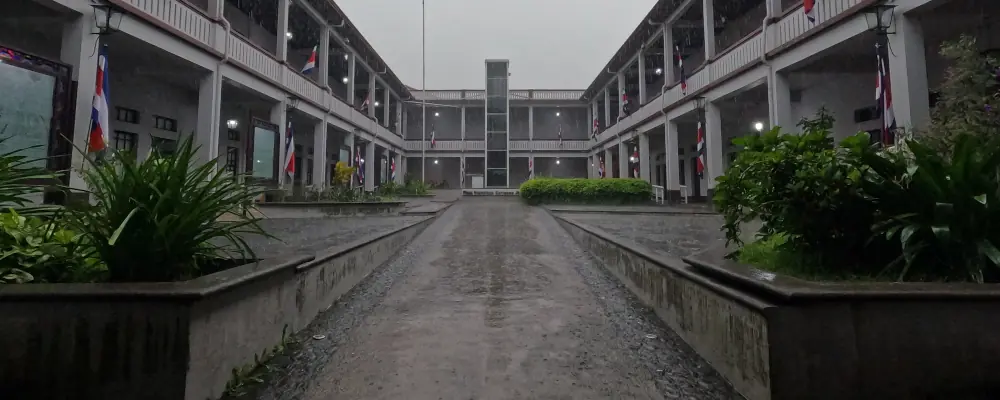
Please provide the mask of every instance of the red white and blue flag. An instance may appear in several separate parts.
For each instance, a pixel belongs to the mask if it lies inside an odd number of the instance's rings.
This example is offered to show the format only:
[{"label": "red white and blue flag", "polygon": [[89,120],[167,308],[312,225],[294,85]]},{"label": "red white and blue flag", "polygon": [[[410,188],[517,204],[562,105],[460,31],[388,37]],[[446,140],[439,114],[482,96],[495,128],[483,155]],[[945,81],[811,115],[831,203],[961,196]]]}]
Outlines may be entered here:
[{"label": "red white and blue flag", "polygon": [[876,85],[876,95],[877,105],[883,120],[882,133],[882,143],[885,145],[892,145],[895,141],[895,132],[897,127],[893,109],[890,78],[882,48],[883,47],[877,44],[878,75]]},{"label": "red white and blue flag", "polygon": [[705,139],[702,127],[702,123],[699,121],[697,125],[697,173],[699,178],[702,178],[704,176],[706,151],[705,146]]},{"label": "red white and blue flag", "polygon": [[396,180],[396,167],[395,158],[394,156],[391,160],[390,167],[390,181],[395,182]]},{"label": "red white and blue flag", "polygon": [[810,22],[815,22],[816,18],[815,17],[815,10],[816,0],[804,0],[803,5],[803,10],[805,15]]},{"label": "red white and blue flag", "polygon": [[624,118],[628,115],[629,107],[629,101],[627,91],[622,87],[621,92],[620,106],[618,119],[620,120]]},{"label": "red white and blue flag", "polygon": [[433,125],[432,128],[430,140],[430,144],[431,148],[434,148],[436,146],[435,129]]},{"label": "red white and blue flag", "polygon": [[559,145],[562,146],[563,142],[563,127],[561,123],[560,123],[558,127],[558,137]]},{"label": "red white and blue flag", "polygon": [[371,92],[370,90],[364,101],[361,107],[363,111],[367,113],[371,102]]},{"label": "red white and blue flag", "polygon": [[674,53],[676,62],[679,69],[680,75],[680,85],[682,92],[682,94],[686,94],[687,86],[685,73],[683,63],[683,57],[679,46],[675,45]]},{"label": "red white and blue flag", "polygon": [[600,178],[604,178],[605,176],[605,162],[603,158],[599,158],[600,160],[598,170]]},{"label": "red white and blue flag", "polygon": [[104,150],[107,146],[109,142],[109,109],[108,92],[109,84],[107,70],[108,65],[107,54],[107,46],[103,46],[100,51],[98,61],[96,76],[96,85],[92,108],[91,123],[91,131],[89,136],[88,149],[89,152],[96,152]]},{"label": "red white and blue flag", "polygon": [[593,123],[592,138],[596,139],[597,135],[599,131],[599,120],[598,118],[594,118]]},{"label": "red white and blue flag", "polygon": [[309,74],[313,72],[316,68],[317,64],[317,50],[318,46],[314,46],[310,55],[307,61],[302,70],[302,74]]},{"label": "red white and blue flag", "polygon": [[364,178],[363,165],[364,161],[361,157],[361,148],[362,147],[358,146],[355,153],[355,165],[356,169],[355,173],[358,183],[362,185],[364,184]]},{"label": "red white and blue flag", "polygon": [[533,174],[533,157],[529,157],[528,161],[529,179],[531,179],[534,177]]},{"label": "red white and blue flag", "polygon": [[295,170],[295,147],[292,128],[292,123],[289,121],[287,125],[285,143],[285,151],[284,170],[290,178],[294,178]]},{"label": "red white and blue flag", "polygon": [[633,178],[639,178],[639,155],[638,148],[634,146],[633,155],[634,162],[633,173]]}]

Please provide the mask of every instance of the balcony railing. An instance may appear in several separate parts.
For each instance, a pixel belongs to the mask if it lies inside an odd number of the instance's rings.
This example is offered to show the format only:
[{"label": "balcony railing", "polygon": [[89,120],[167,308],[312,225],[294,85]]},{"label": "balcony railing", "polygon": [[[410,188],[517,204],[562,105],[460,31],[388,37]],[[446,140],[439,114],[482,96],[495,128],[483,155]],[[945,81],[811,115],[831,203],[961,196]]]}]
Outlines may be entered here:
[{"label": "balcony railing", "polygon": [[[586,152],[590,147],[592,142],[588,140],[565,140],[561,142],[557,140],[537,140],[533,141],[521,140],[511,140],[509,148],[510,151],[575,151]],[[431,147],[430,141],[411,140],[407,140],[403,146],[406,151],[422,151],[425,147],[428,152],[485,151],[485,142],[481,140],[447,140],[437,141],[434,147]]]}]

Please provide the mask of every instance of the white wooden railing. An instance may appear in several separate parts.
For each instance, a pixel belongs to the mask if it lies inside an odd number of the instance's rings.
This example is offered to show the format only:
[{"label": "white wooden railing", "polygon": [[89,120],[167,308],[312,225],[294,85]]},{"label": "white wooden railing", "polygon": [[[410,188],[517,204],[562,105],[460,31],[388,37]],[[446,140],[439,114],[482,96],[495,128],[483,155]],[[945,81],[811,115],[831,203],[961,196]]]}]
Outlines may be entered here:
[{"label": "white wooden railing", "polygon": [[656,203],[661,205],[664,204],[664,186],[654,185],[652,186],[653,190],[653,199]]}]

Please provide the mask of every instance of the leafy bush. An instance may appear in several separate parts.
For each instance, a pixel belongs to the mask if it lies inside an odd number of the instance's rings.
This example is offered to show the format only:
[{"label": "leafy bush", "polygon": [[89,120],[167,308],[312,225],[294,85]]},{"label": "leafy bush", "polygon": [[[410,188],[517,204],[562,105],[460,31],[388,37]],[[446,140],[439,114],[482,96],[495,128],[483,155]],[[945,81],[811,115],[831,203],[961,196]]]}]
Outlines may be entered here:
[{"label": "leafy bush", "polygon": [[357,169],[358,168],[349,166],[346,162],[342,161],[338,161],[335,165],[334,172],[334,185],[341,185],[345,186],[350,184],[352,178]]},{"label": "leafy bush", "polygon": [[894,271],[900,280],[913,276],[919,279],[944,280],[966,280],[976,282],[1000,282],[1000,172],[1000,140],[973,134],[951,135],[954,146],[950,156],[942,156],[929,146],[918,142],[908,142],[912,160],[899,155],[864,154],[864,162],[871,167],[871,173],[864,183],[864,190],[878,209],[877,222],[873,227],[874,236],[898,242],[901,250],[898,256],[886,269]]},{"label": "leafy bush", "polygon": [[[85,241],[93,245],[93,250],[107,266],[108,280],[113,282],[170,281],[189,279],[200,275],[200,264],[214,264],[221,258],[256,259],[252,250],[240,235],[247,234],[267,235],[260,227],[255,213],[247,212],[253,205],[253,200],[263,191],[219,171],[216,159],[203,164],[197,163],[197,151],[189,138],[182,141],[172,156],[162,156],[155,153],[142,162],[112,154],[107,162],[93,163],[83,173],[96,201],[93,207],[72,213],[71,227],[82,235]],[[233,222],[220,222],[222,215],[231,215],[237,219]]]},{"label": "leafy bush", "polygon": [[99,261],[87,256],[89,246],[82,241],[82,236],[58,226],[57,219],[44,219],[40,217],[21,215],[11,208],[6,212],[0,212],[0,248],[2,252],[0,259],[0,283],[11,283],[84,282],[92,282],[102,280],[105,269]]},{"label": "leafy bush", "polygon": [[760,235],[765,239],[776,234],[786,235],[788,239],[779,246],[790,251],[800,251],[815,255],[826,264],[848,266],[870,262],[863,249],[870,244],[868,240],[875,212],[874,205],[863,196],[862,188],[864,168],[860,155],[875,152],[868,147],[869,138],[863,133],[847,138],[838,146],[834,145],[830,130],[834,120],[822,109],[815,118],[802,120],[798,125],[804,131],[799,135],[782,134],[777,127],[760,136],[747,136],[733,141],[744,147],[728,171],[717,180],[714,202],[724,217],[724,228],[728,243],[740,244],[740,224],[756,219],[761,221]]},{"label": "leafy bush", "polygon": [[617,204],[644,203],[649,201],[652,195],[652,187],[650,183],[639,179],[597,179],[575,178],[571,179],[551,178],[535,178],[527,181],[520,186],[520,197],[530,204],[555,203],[594,203]]}]

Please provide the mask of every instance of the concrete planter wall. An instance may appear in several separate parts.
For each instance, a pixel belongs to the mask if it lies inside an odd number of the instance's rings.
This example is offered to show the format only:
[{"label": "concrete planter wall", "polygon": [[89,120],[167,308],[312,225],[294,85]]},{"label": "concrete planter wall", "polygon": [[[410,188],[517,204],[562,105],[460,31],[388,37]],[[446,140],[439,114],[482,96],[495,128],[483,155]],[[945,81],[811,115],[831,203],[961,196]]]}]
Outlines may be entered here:
[{"label": "concrete planter wall", "polygon": [[750,400],[832,399],[986,399],[985,394],[1000,393],[1000,290],[989,285],[813,283],[779,277],[725,261],[719,251],[684,260],[659,257],[637,245],[618,240],[596,228],[559,218],[564,228],[665,321],[679,335]]},{"label": "concrete planter wall", "polygon": [[316,316],[404,246],[434,219],[430,217],[386,234],[375,235],[332,249],[327,253],[245,265],[189,281],[172,283],[3,285],[0,289],[0,392],[24,399],[101,399],[200,400],[220,398],[233,368],[252,363],[254,355],[279,343],[284,329],[291,333],[306,327]]},{"label": "concrete planter wall", "polygon": [[259,211],[267,218],[318,218],[336,216],[388,215],[398,213],[404,209],[406,202],[271,202],[269,203],[261,203],[257,205]]}]

